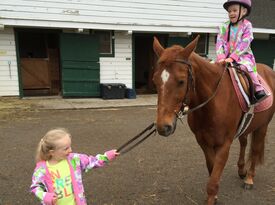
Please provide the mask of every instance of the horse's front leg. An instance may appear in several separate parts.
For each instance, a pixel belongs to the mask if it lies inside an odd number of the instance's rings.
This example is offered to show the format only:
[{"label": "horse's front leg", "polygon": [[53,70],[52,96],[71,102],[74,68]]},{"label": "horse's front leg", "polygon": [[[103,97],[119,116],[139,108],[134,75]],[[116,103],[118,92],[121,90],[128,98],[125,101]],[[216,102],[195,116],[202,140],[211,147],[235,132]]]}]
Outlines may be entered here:
[{"label": "horse's front leg", "polygon": [[245,154],[247,143],[247,135],[239,137],[240,149],[239,157],[238,162],[238,173],[241,179],[244,179],[246,176],[247,172],[245,168]]},{"label": "horse's front leg", "polygon": [[201,147],[204,153],[207,167],[209,175],[210,177],[213,169],[215,157],[215,151],[213,147],[209,146],[204,143],[205,144],[200,144]]},{"label": "horse's front leg", "polygon": [[226,163],[228,159],[230,146],[232,142],[232,140],[227,139],[223,145],[217,147],[216,150],[216,156],[214,162],[214,166],[207,185],[207,192],[208,196],[207,201],[207,205],[214,205],[215,203],[219,188],[219,185],[220,179]]}]

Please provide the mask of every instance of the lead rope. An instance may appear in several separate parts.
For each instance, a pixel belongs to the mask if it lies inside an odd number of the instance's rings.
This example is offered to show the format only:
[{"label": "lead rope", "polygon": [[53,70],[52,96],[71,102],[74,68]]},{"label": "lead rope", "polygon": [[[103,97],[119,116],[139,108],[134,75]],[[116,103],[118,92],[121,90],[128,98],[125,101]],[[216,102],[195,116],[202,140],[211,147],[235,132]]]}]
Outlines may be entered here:
[{"label": "lead rope", "polygon": [[[131,139],[119,147],[117,150],[120,154],[124,154],[128,152],[141,143],[146,139],[152,135],[152,134],[157,132],[156,131],[155,123],[152,123],[142,131]],[[128,147],[126,147],[136,140],[139,139],[140,137],[141,139],[132,145]],[[141,138],[146,132],[150,132],[147,135],[142,138]]]}]

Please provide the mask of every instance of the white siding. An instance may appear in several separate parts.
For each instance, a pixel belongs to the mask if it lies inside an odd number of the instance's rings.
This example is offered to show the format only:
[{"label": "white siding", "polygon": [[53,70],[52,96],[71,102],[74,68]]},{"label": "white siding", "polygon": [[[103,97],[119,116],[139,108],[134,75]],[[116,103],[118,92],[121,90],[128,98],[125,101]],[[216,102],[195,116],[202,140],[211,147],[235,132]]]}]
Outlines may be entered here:
[{"label": "white siding", "polygon": [[101,57],[100,60],[100,82],[103,83],[124,83],[128,88],[132,88],[132,40],[131,35],[127,35],[126,32],[115,32],[115,57]]},{"label": "white siding", "polygon": [[225,0],[134,0],[132,1],[126,0],[39,0],[0,0],[0,24],[9,25],[52,27],[64,27],[94,29],[127,30],[140,31],[164,31],[185,32],[189,31],[202,32],[215,32],[215,27],[225,20],[227,16],[222,6]]},{"label": "white siding", "polygon": [[13,29],[9,28],[5,28],[5,30],[4,31],[0,31],[0,96],[18,96],[19,94],[18,76],[17,65],[16,54],[15,41],[14,36]]}]

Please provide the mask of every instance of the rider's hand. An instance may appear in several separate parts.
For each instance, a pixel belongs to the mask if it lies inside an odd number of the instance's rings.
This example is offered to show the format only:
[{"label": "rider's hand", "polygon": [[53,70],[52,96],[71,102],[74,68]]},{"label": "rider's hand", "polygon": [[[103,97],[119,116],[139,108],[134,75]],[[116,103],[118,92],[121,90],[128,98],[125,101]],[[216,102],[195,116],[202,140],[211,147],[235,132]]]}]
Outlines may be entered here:
[{"label": "rider's hand", "polygon": [[233,63],[234,60],[231,58],[226,58],[224,61],[228,63]]},{"label": "rider's hand", "polygon": [[225,59],[221,59],[216,62],[216,63],[221,65],[225,65],[226,61],[225,63]]}]

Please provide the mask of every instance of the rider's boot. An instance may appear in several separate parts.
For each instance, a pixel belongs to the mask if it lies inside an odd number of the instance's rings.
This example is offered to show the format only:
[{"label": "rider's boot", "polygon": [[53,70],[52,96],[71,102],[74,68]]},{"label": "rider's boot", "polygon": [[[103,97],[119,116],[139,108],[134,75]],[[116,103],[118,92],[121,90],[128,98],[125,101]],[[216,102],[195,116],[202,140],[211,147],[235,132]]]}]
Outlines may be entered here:
[{"label": "rider's boot", "polygon": [[265,92],[265,91],[263,87],[259,81],[258,76],[259,75],[255,72],[249,72],[251,78],[255,88],[255,93],[254,95],[255,99],[255,103],[259,103],[268,97],[270,94]]}]

